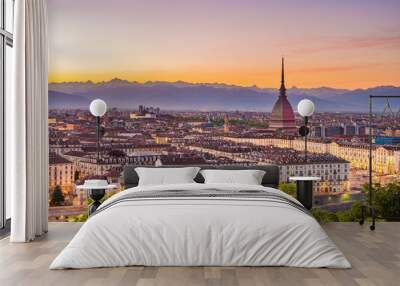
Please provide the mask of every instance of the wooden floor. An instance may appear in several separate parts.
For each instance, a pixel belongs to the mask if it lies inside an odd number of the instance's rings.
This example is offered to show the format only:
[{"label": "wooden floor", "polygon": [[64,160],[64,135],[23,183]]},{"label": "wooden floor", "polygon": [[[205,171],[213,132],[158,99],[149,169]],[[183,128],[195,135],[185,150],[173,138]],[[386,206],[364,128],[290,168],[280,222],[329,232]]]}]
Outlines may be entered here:
[{"label": "wooden floor", "polygon": [[330,236],[344,253],[352,264],[353,268],[348,270],[330,269],[310,269],[279,267],[132,267],[77,270],[48,270],[48,266],[54,258],[74,235],[81,225],[80,223],[50,223],[50,231],[46,236],[28,244],[10,244],[7,238],[0,241],[0,286],[7,286],[28,285],[26,286],[45,285],[59,286],[64,285],[72,286],[103,285],[138,285],[142,286],[165,285],[169,286],[190,285],[224,285],[228,286],[241,285],[333,285],[381,285],[385,286],[400,285],[400,223],[379,223],[375,232],[369,231],[368,226],[360,226],[354,223],[333,223],[323,226]]}]

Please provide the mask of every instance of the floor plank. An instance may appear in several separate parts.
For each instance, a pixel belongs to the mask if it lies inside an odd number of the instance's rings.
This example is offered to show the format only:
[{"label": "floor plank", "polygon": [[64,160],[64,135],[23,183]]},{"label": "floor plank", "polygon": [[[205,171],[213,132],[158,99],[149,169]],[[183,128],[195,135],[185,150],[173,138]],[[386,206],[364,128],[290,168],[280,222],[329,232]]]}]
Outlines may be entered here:
[{"label": "floor plank", "polygon": [[353,269],[314,269],[278,267],[131,267],[73,270],[62,270],[52,271],[48,270],[49,264],[80,228],[81,223],[50,223],[49,233],[29,244],[10,244],[7,238],[0,240],[0,286],[37,286],[53,285],[61,286],[82,285],[86,286],[95,285],[118,285],[155,286],[218,286],[222,285],[233,286],[301,285],[308,286],[330,285],[369,286],[383,286],[399,285],[397,276],[400,271],[400,223],[379,223],[375,232],[369,231],[368,226],[360,226],[355,223],[331,223],[323,226],[332,239],[344,253],[353,265]]}]

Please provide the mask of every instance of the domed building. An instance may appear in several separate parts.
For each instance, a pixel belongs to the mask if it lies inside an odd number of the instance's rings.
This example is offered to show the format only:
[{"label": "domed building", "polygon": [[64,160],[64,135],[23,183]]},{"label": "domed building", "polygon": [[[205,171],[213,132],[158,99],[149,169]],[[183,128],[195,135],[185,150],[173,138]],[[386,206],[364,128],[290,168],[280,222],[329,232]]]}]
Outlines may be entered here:
[{"label": "domed building", "polygon": [[286,95],[286,91],[284,79],[284,58],[282,58],[282,69],[281,80],[280,93],[277,101],[274,105],[272,111],[269,123],[269,129],[275,131],[281,131],[284,133],[292,133],[296,132],[295,116],[291,105],[288,100]]}]

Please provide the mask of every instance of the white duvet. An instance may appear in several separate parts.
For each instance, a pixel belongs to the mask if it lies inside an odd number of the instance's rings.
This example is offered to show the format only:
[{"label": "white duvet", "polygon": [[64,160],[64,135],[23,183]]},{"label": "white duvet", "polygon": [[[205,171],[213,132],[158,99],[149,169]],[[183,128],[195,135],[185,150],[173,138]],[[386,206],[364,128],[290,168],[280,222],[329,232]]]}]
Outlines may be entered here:
[{"label": "white duvet", "polygon": [[110,206],[113,201],[131,192],[174,190],[201,190],[212,188],[232,190],[254,189],[265,190],[288,197],[293,201],[298,202],[279,190],[260,186],[221,184],[180,184],[174,185],[139,187],[132,188],[113,196],[100,206],[100,208],[109,207],[90,218],[81,228],[72,240],[51,264],[50,269],[106,267],[135,265],[156,266],[280,266],[350,268],[350,264],[314,218],[290,205],[257,199],[207,198],[188,198],[182,199],[168,198],[121,202]]}]

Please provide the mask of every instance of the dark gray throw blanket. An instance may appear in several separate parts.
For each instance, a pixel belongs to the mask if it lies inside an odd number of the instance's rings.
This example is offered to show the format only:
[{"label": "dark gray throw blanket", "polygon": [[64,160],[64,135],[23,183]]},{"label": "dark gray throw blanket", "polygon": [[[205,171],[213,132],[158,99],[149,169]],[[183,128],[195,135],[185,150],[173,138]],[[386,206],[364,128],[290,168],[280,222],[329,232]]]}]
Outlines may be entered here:
[{"label": "dark gray throw blanket", "polygon": [[174,190],[152,191],[146,191],[130,192],[122,195],[115,200],[100,206],[98,210],[91,215],[91,217],[106,210],[111,207],[123,202],[132,201],[139,201],[157,199],[165,199],[188,200],[195,198],[198,199],[222,198],[239,199],[254,199],[274,202],[291,206],[306,214],[311,215],[307,209],[299,203],[295,202],[284,196],[272,192],[256,190],[251,190],[229,191],[212,188],[212,189],[195,190],[191,191],[187,190]]}]

